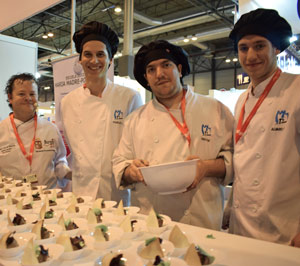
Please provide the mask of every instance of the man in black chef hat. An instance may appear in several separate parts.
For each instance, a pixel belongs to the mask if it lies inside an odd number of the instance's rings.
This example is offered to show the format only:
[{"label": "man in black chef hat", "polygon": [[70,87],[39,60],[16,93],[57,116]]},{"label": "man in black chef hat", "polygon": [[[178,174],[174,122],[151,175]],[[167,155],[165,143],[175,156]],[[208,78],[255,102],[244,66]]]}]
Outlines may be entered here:
[{"label": "man in black chef hat", "polygon": [[235,109],[235,136],[234,165],[235,177],[233,189],[233,201],[231,210],[230,231],[236,234],[279,243],[300,246],[300,154],[300,102],[298,98],[300,83],[299,75],[284,73],[277,67],[277,55],[289,46],[289,38],[293,35],[289,23],[274,10],[268,9],[257,9],[241,16],[235,25],[229,36],[234,42],[234,46],[238,53],[240,63],[245,71],[250,76],[251,82],[246,92],[240,96]]},{"label": "man in black chef hat", "polygon": [[82,26],[81,29],[74,33],[73,38],[76,47],[76,51],[80,54],[79,59],[85,74],[85,84],[71,92],[63,98],[61,105],[62,117],[63,124],[66,137],[72,152],[73,183],[72,187],[75,194],[85,196],[100,197],[106,200],[114,200],[118,201],[122,198],[126,206],[129,202],[126,193],[117,190],[112,174],[111,161],[113,152],[119,141],[123,126],[123,119],[131,112],[142,104],[141,98],[138,92],[128,88],[115,84],[108,79],[107,75],[109,67],[117,50],[119,42],[117,34],[109,27],[105,24],[96,21],[92,21]]},{"label": "man in black chef hat", "polygon": [[[132,187],[132,204],[141,207],[141,213],[147,214],[152,207],[159,213],[169,215],[172,220],[219,230],[222,214],[223,196],[221,192],[223,186],[232,181],[232,140],[233,118],[228,108],[214,99],[198,95],[192,91],[190,87],[183,85],[183,77],[190,73],[187,53],[180,47],[163,40],[159,40],[142,46],[134,58],[134,75],[137,81],[148,90],[153,91],[154,99],[130,115],[125,123],[122,137],[113,157],[113,167],[117,185],[121,188]],[[147,166],[199,158],[194,179],[183,190],[187,193],[176,193],[172,190],[173,184],[167,189],[170,195],[160,195],[152,191],[146,186],[139,167]],[[183,174],[182,179],[186,179]]]}]

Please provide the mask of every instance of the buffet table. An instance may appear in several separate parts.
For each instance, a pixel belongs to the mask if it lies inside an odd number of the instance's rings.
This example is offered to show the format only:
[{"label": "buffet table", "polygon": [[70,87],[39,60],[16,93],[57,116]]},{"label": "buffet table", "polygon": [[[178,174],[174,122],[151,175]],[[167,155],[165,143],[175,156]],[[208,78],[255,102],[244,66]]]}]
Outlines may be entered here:
[{"label": "buffet table", "polygon": [[[53,260],[50,265],[79,265],[84,266],[91,265],[101,265],[101,258],[109,252],[114,252],[130,254],[134,257],[139,257],[137,251],[146,239],[155,236],[160,236],[167,242],[168,232],[177,224],[183,233],[185,233],[190,243],[194,243],[200,246],[216,259],[211,265],[252,266],[266,265],[279,266],[293,266],[300,265],[300,249],[283,245],[276,244],[233,235],[226,233],[168,221],[164,227],[156,231],[144,229],[134,233],[120,233],[119,228],[117,239],[112,245],[108,245],[104,248],[95,247],[92,231],[95,226],[91,226],[87,224],[83,225],[79,222],[86,219],[86,210],[91,206],[93,201],[87,197],[83,197],[85,203],[79,204],[80,212],[76,214],[68,214],[66,207],[71,196],[70,194],[64,193],[64,201],[61,201],[55,209],[56,213],[62,213],[67,217],[71,217],[76,222],[76,217],[79,224],[80,230],[75,235],[82,235],[86,242],[86,246],[80,255],[72,260],[66,260],[64,253],[56,260]],[[117,202],[107,201],[107,207],[103,209],[104,219],[103,223],[111,227],[118,227],[123,218],[115,216]],[[21,265],[22,252],[16,256],[8,258],[0,257],[0,264],[5,265],[14,266]],[[138,208],[130,206],[127,210],[132,219],[145,220],[147,216],[136,213]],[[182,257],[182,251],[174,249],[168,251],[168,256]],[[14,210],[15,206],[8,206],[2,202],[0,209],[4,210],[4,214],[8,210],[18,212],[18,210]],[[187,265],[184,261],[178,259],[170,264],[176,266]],[[2,236],[5,229],[5,219],[0,222]],[[32,212],[38,215],[40,206],[36,204]],[[53,243],[57,242],[55,238],[51,242]],[[137,266],[140,264],[133,264],[129,266]],[[27,229],[28,233],[31,230]]]}]

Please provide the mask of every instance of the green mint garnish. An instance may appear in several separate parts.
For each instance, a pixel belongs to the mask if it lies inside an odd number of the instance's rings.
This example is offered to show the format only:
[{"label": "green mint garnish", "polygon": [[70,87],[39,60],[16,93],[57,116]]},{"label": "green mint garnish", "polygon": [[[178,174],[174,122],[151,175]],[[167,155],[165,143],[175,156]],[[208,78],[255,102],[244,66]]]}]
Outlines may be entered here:
[{"label": "green mint garnish", "polygon": [[96,208],[93,209],[95,215],[98,216],[102,214],[102,211],[100,209]]},{"label": "green mint garnish", "polygon": [[154,238],[146,239],[145,242],[145,246],[147,246],[152,242],[157,239],[155,238],[157,237],[152,237]]},{"label": "green mint garnish", "polygon": [[95,228],[97,228],[101,229],[102,232],[105,233],[108,231],[108,227],[104,225],[100,225]]},{"label": "green mint garnish", "polygon": [[69,226],[70,222],[71,224],[71,219],[69,219],[65,221],[65,225],[66,227]]},{"label": "green mint garnish", "polygon": [[216,238],[212,235],[214,234],[209,234],[205,237],[210,239],[214,239]]}]

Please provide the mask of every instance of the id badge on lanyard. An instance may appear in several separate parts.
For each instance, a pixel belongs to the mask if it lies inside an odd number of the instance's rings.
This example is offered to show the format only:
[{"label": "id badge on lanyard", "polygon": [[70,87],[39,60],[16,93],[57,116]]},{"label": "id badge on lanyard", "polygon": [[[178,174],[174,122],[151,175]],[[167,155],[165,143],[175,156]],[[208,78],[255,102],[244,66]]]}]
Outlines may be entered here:
[{"label": "id badge on lanyard", "polygon": [[23,143],[16,128],[16,126],[14,120],[14,115],[12,114],[10,114],[10,118],[11,124],[13,128],[17,141],[22,152],[25,157],[28,161],[30,166],[30,174],[28,175],[23,176],[23,181],[31,183],[36,183],[38,182],[37,175],[33,173],[32,172],[32,161],[34,149],[36,135],[37,123],[37,116],[35,113],[34,120],[34,135],[31,144],[30,148],[30,152],[28,155],[26,151]]}]

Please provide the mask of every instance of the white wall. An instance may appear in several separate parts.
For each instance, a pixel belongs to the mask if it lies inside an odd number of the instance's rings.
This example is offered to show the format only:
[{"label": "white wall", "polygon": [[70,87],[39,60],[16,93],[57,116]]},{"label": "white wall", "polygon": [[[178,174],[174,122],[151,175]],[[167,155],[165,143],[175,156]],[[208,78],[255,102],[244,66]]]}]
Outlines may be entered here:
[{"label": "white wall", "polygon": [[0,98],[0,120],[6,118],[11,110],[8,106],[7,97],[4,91],[6,83],[11,76],[18,73],[25,72],[29,72],[35,74],[37,70],[37,53],[38,47],[37,43],[27,41],[3,35],[0,34]]}]

